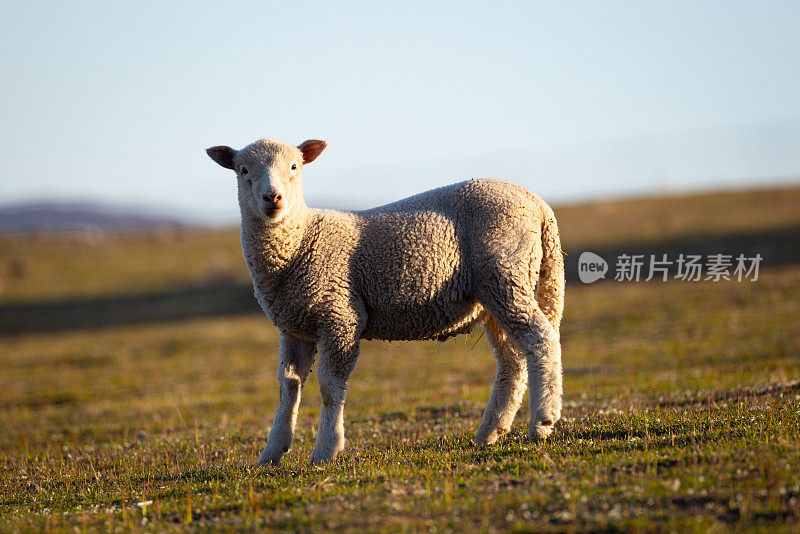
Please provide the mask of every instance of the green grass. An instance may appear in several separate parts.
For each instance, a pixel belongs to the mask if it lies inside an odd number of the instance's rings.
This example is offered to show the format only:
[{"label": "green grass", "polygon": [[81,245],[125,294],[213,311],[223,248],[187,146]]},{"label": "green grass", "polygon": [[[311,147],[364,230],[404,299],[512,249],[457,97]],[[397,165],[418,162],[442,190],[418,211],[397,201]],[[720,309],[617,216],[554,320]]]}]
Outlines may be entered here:
[{"label": "green grass", "polygon": [[[758,282],[569,285],[562,335],[565,371],[565,411],[552,439],[540,444],[526,442],[527,402],[509,436],[495,446],[481,449],[470,444],[491,388],[495,362],[479,332],[440,343],[366,343],[352,379],[345,415],[348,447],[334,464],[318,470],[308,465],[320,402],[314,373],[306,384],[294,448],[277,468],[254,467],[277,403],[277,332],[261,314],[3,336],[0,340],[0,531],[86,530],[284,530],[497,531],[658,530],[671,531],[744,530],[797,531],[800,523],[800,272],[797,265],[763,266]],[[214,241],[192,233],[173,235],[171,247],[160,244],[164,237],[116,237],[94,245],[97,261],[79,256],[60,264],[71,248],[55,238],[0,247],[0,272],[19,256],[36,266],[51,254],[56,264],[28,269],[16,289],[6,276],[7,304],[48,299],[47,289],[64,283],[48,298],[121,293],[207,282],[217,273],[238,281],[241,273],[234,232],[218,232]],[[753,202],[752,229],[735,216],[730,232],[797,223],[789,216],[765,222],[756,215],[763,203]],[[563,208],[564,240],[589,247],[593,242]],[[172,268],[171,253],[193,250],[197,268],[188,274]],[[615,244],[645,239],[640,225],[617,226]],[[702,205],[709,220],[724,221],[718,196]],[[794,198],[782,191],[771,197],[771,217]],[[637,200],[620,209],[631,216],[641,209]],[[694,213],[673,213],[676,220],[690,220]],[[662,205],[667,213],[676,209],[667,198]],[[133,266],[115,257],[125,251]],[[613,209],[606,222],[621,215]]]},{"label": "green grass", "polygon": [[250,281],[242,257],[238,231],[230,230],[196,231],[166,230],[152,234],[133,234],[118,236],[107,236],[89,233],[63,236],[41,235],[26,238],[0,236],[0,278],[4,283],[0,303],[10,303],[69,298],[81,298],[168,290],[176,287],[206,285],[228,280],[244,282]]}]

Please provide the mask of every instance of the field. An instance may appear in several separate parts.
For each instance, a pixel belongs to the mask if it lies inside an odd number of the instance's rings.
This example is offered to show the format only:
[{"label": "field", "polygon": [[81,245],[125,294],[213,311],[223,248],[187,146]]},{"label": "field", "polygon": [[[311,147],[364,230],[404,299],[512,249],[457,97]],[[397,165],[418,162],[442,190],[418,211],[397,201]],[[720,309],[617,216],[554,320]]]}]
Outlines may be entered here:
[{"label": "field", "polygon": [[[145,530],[198,530],[505,531],[659,530],[668,531],[797,531],[800,527],[800,195],[800,187],[602,202],[556,209],[569,265],[566,312],[562,329],[566,409],[553,437],[543,443],[526,442],[527,400],[510,435],[493,447],[480,449],[470,444],[494,380],[494,360],[480,331],[441,343],[365,343],[351,382],[345,414],[347,448],[334,463],[319,470],[308,465],[320,403],[313,372],[304,391],[295,445],[280,467],[255,468],[277,403],[277,332],[255,306],[235,231],[188,231],[143,235],[0,238],[0,469],[0,531]],[[577,256],[588,249],[607,257],[626,251],[762,254],[758,281],[686,282],[678,280],[622,283],[609,280],[585,286],[575,280]]]}]

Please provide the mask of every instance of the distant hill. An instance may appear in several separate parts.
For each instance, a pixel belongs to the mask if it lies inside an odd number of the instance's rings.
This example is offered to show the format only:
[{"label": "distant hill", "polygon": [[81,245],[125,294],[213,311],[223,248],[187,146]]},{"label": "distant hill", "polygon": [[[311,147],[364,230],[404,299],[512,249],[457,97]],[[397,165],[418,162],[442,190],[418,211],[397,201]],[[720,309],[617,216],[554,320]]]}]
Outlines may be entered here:
[{"label": "distant hill", "polygon": [[82,203],[45,202],[4,206],[0,206],[0,234],[35,233],[107,232],[112,233],[186,227],[180,220],[139,212],[133,208],[125,207],[117,207],[99,204]]}]

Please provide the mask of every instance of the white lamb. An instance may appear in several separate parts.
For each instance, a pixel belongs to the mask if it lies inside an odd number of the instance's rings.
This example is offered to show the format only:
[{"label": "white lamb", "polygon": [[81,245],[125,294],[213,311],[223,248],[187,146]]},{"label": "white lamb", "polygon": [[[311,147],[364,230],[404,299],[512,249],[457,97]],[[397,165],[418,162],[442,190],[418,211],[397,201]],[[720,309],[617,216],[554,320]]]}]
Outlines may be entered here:
[{"label": "white lamb", "polygon": [[436,189],[379,208],[358,212],[311,209],[304,202],[301,177],[304,164],[314,161],[328,145],[322,140],[308,140],[296,147],[265,138],[238,151],[223,145],[206,150],[211,159],[237,173],[242,247],[260,305],[281,332],[279,364],[280,404],[258,464],[276,464],[291,447],[302,388],[319,349],[318,377],[323,404],[311,461],[314,465],[332,460],[344,446],[343,409],[348,380],[358,359],[360,339],[402,340],[445,339],[483,324],[498,363],[494,388],[475,439],[477,444],[490,444],[509,431],[527,385],[531,383],[529,437],[541,440],[550,435],[561,413],[562,373],[559,329],[564,303],[564,270],[558,229],[552,210],[544,201],[521,186],[501,180],[472,180]]}]

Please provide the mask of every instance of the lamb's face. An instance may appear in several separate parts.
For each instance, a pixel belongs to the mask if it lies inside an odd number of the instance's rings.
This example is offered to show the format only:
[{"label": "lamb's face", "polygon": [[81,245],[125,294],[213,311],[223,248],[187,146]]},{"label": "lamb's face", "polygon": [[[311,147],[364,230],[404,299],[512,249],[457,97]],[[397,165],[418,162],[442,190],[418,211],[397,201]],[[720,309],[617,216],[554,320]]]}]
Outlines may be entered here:
[{"label": "lamb's face", "polygon": [[246,208],[253,214],[270,222],[278,222],[288,214],[294,206],[303,201],[302,178],[302,153],[296,148],[285,144],[268,141],[260,141],[250,145],[238,153],[234,159],[234,169],[237,173],[240,205]]},{"label": "lamb's face", "polygon": [[302,166],[312,161],[326,148],[326,142],[317,140],[309,140],[296,147],[272,139],[262,139],[251,144],[238,152],[228,147],[218,146],[207,150],[208,155],[224,167],[232,169],[237,173],[239,202],[242,209],[270,223],[278,223],[299,206],[304,206],[302,183]]}]

